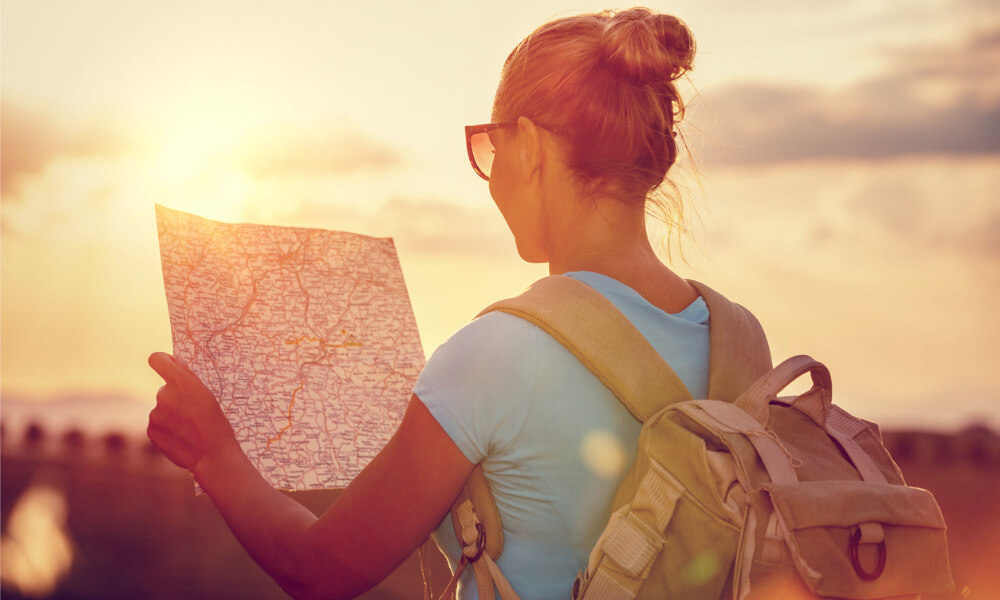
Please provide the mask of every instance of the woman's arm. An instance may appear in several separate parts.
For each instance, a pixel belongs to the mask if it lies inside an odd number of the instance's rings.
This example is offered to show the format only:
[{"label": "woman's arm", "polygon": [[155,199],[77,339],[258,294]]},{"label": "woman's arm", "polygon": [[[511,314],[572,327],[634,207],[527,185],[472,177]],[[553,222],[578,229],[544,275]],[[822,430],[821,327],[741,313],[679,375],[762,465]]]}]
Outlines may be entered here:
[{"label": "woman's arm", "polygon": [[168,382],[157,396],[158,404],[150,416],[149,438],[175,463],[190,468],[248,553],[287,592],[295,598],[353,598],[379,583],[409,556],[445,516],[474,467],[414,394],[411,398],[402,422],[390,441],[319,519],[295,500],[271,487],[259,474],[236,443],[230,428],[225,432],[219,419],[229,426],[216,401],[193,373],[164,353],[154,353],[149,362]]},{"label": "woman's arm", "polygon": [[412,396],[402,423],[390,441],[319,519],[291,498],[269,486],[241,451],[203,461],[194,473],[235,534],[256,562],[295,598],[352,598],[375,586],[400,565],[443,519],[475,465],[468,461],[416,396]]}]

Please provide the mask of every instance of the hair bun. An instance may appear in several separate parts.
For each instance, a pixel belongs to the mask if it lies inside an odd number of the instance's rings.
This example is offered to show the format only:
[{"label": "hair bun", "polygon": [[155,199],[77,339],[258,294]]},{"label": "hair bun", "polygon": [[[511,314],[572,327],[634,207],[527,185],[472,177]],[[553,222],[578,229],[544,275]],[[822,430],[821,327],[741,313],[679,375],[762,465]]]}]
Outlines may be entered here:
[{"label": "hair bun", "polygon": [[654,12],[647,8],[638,7],[620,11],[606,11],[601,13],[607,20],[602,36],[602,52],[605,63],[616,72],[638,84],[652,84],[675,80],[691,70],[695,49],[694,38],[687,26],[674,16]]}]

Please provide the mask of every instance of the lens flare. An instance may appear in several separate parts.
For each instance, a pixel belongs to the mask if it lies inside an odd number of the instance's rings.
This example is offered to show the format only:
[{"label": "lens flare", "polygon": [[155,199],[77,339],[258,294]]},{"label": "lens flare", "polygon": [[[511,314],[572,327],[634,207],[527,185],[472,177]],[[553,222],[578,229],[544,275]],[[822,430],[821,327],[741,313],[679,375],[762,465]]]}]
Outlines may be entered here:
[{"label": "lens flare", "polygon": [[0,554],[3,558],[0,580],[4,586],[15,588],[26,596],[39,597],[51,594],[56,588],[60,579],[69,571],[73,556],[73,546],[66,529],[67,513],[67,502],[62,491],[50,485],[38,483],[31,486],[18,498],[9,516],[7,530],[0,539]]},{"label": "lens flare", "polygon": [[581,443],[581,454],[584,464],[595,473],[603,477],[613,477],[619,475],[625,467],[626,457],[625,449],[621,441],[606,431],[597,430],[589,433],[584,437]]}]

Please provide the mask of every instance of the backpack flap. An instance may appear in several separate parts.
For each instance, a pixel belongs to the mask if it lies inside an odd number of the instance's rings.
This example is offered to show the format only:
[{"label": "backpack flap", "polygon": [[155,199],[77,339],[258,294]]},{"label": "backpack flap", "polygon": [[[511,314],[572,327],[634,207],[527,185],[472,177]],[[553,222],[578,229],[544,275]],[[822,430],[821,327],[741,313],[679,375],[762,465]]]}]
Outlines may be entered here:
[{"label": "backpack flap", "polygon": [[850,599],[868,599],[927,593],[950,592],[954,587],[950,571],[944,519],[934,498],[927,490],[907,486],[862,481],[832,480],[789,483],[764,483],[759,491],[769,498],[773,506],[780,536],[786,544],[793,563],[809,589],[820,596]]}]

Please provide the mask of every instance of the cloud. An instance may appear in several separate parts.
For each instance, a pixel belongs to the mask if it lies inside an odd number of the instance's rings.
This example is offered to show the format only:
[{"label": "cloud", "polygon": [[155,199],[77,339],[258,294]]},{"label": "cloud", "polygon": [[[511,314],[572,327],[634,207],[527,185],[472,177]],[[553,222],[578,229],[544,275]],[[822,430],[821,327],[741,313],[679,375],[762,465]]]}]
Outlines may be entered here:
[{"label": "cloud", "polygon": [[[514,241],[499,212],[494,208],[473,208],[440,199],[415,198],[391,196],[375,210],[364,210],[339,202],[323,202],[309,201],[301,203],[295,211],[276,218],[269,216],[267,222],[293,226],[308,223],[312,226],[341,230],[361,232],[367,235],[392,237],[409,252],[438,256],[516,256]],[[251,218],[265,217],[254,213]]]},{"label": "cloud", "polygon": [[0,103],[0,191],[7,198],[25,176],[40,172],[48,163],[61,156],[78,157],[88,157],[120,154],[135,146],[126,134],[108,124],[96,122],[69,124],[52,117],[48,113],[5,98]]},{"label": "cloud", "polygon": [[1000,260],[1000,208],[997,213],[987,217],[959,240],[960,245],[971,253],[981,256]]},{"label": "cloud", "polygon": [[996,161],[985,160],[974,164],[934,164],[930,162],[910,164],[908,169],[902,165],[884,165],[844,199],[844,212],[859,217],[860,225],[870,226],[875,234],[894,238],[916,247],[937,251],[948,250],[973,258],[1000,261],[1000,204],[996,204],[994,191],[1000,183]]},{"label": "cloud", "polygon": [[790,263],[804,264],[811,260],[843,261],[845,265],[858,256],[867,261],[881,256],[901,264],[930,260],[955,260],[971,269],[993,270],[1000,264],[1000,204],[996,200],[996,190],[1000,188],[1000,157],[918,156],[872,161],[807,161],[754,165],[729,165],[716,168],[706,190],[708,204],[712,206],[708,242],[715,251],[740,252],[753,248],[762,254],[786,257]]},{"label": "cloud", "polygon": [[690,104],[689,120],[697,130],[705,131],[708,139],[703,155],[706,161],[733,164],[757,164],[812,159],[875,159],[924,154],[974,155],[1000,153],[1000,27],[973,34],[961,46],[915,45],[881,49],[888,63],[886,71],[841,90],[829,91],[809,87],[755,83],[730,84],[707,93]]},{"label": "cloud", "polygon": [[441,201],[423,201],[395,198],[386,203],[375,217],[409,244],[412,249],[428,253],[475,255],[513,256],[515,251],[514,241],[499,212],[494,208],[472,209]]},{"label": "cloud", "polygon": [[266,176],[312,176],[328,174],[343,174],[366,168],[375,169],[391,168],[403,162],[395,150],[347,126],[331,123],[311,127],[282,125],[253,131],[236,152],[238,162],[254,174]]},{"label": "cloud", "polygon": [[[9,200],[25,178],[42,173],[49,164],[61,158],[85,159],[98,158],[156,159],[160,144],[171,141],[152,139],[156,133],[136,130],[124,122],[117,122],[105,117],[95,117],[85,121],[60,116],[60,107],[37,108],[5,97],[0,106],[0,144],[3,150],[0,154],[0,180],[5,198]],[[311,124],[284,122],[252,128],[225,147],[205,158],[198,168],[201,174],[219,168],[240,168],[251,175],[289,177],[349,174],[362,169],[385,169],[400,165],[403,161],[395,150],[342,122]]]},{"label": "cloud", "polygon": [[[267,204],[280,213],[295,212],[300,195],[340,196],[350,189],[369,202],[384,201],[386,185],[405,183],[406,172],[386,172],[403,162],[394,150],[372,139],[347,124],[332,121],[308,127],[292,121],[248,128],[241,136],[212,138],[212,132],[179,132],[127,126],[126,121],[97,115],[83,120],[66,115],[60,108],[32,106],[4,98],[2,106],[2,214],[0,232],[12,236],[41,234],[64,239],[121,239],[143,234],[126,224],[141,222],[153,202],[181,203],[184,208],[209,207],[221,219],[253,210],[256,197],[267,197]],[[207,148],[196,147],[201,140]]]},{"label": "cloud", "polygon": [[891,177],[874,177],[870,180],[846,202],[848,209],[853,213],[869,220],[887,233],[902,236],[908,236],[916,234],[929,215],[929,201],[915,180]]}]

